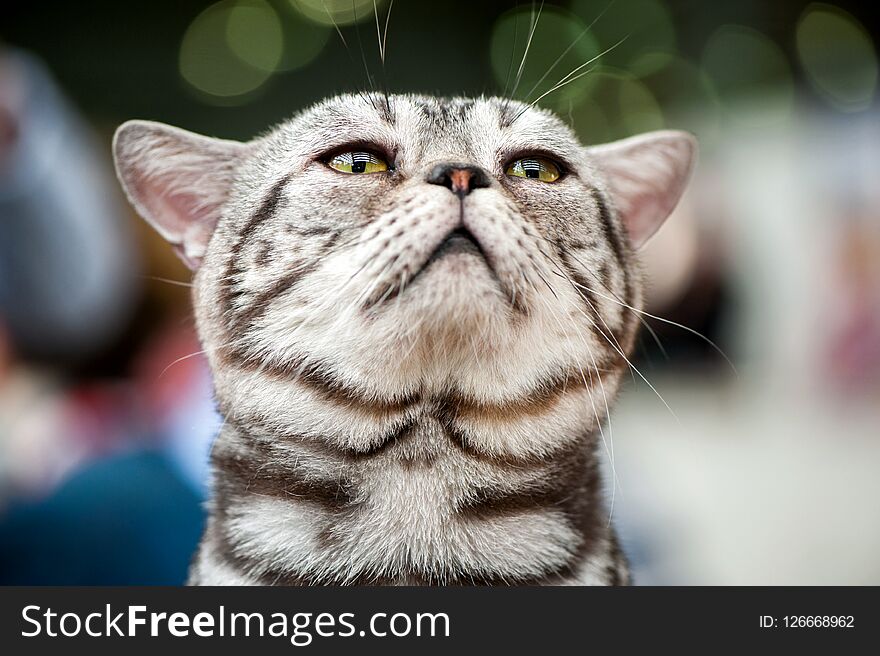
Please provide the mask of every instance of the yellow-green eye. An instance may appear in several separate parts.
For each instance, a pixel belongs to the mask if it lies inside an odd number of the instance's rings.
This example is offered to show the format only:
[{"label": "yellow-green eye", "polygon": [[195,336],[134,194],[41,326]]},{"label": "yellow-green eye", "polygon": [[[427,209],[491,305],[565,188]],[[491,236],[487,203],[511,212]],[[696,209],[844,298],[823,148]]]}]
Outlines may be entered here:
[{"label": "yellow-green eye", "polygon": [[338,171],[346,173],[361,174],[378,173],[388,171],[389,168],[387,162],[371,152],[363,151],[351,151],[337,154],[328,161],[328,166]]},{"label": "yellow-green eye", "polygon": [[536,157],[518,159],[507,167],[506,174],[510,176],[534,179],[544,182],[554,182],[560,177],[561,172],[558,166],[548,159]]}]

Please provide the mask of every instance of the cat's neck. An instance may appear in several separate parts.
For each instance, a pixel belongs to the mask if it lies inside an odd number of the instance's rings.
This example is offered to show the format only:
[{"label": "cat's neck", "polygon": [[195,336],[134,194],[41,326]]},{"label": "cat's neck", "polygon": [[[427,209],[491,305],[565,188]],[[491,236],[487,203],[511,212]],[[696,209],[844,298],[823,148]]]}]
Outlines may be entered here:
[{"label": "cat's neck", "polygon": [[216,581],[217,571],[230,572],[257,583],[348,583],[445,584],[624,583],[629,575],[603,504],[594,435],[586,429],[559,450],[540,457],[501,456],[481,449],[481,443],[490,443],[498,437],[469,424],[437,399],[423,399],[404,411],[398,423],[375,422],[382,439],[371,440],[367,448],[347,448],[308,434],[313,422],[307,414],[283,431],[228,418],[211,454],[216,476],[210,527],[192,578],[198,582]]}]

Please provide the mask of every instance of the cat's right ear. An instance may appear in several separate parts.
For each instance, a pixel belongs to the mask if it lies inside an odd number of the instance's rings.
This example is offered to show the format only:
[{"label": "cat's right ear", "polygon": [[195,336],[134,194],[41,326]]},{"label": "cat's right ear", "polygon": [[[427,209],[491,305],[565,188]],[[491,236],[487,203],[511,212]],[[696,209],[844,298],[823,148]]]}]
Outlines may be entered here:
[{"label": "cat's right ear", "polygon": [[118,178],[130,201],[138,212],[167,240],[190,269],[196,270],[200,265],[231,185],[234,172],[248,148],[244,143],[211,138],[159,123],[147,121],[128,121],[117,129],[113,142],[113,153]]}]

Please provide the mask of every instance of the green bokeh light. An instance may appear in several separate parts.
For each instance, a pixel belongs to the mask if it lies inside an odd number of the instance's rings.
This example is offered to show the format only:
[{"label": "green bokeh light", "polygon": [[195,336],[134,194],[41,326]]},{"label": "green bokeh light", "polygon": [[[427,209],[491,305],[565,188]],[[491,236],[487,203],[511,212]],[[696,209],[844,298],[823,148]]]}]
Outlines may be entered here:
[{"label": "green bokeh light", "polygon": [[724,25],[711,35],[704,49],[701,60],[703,69],[712,81],[720,101],[727,111],[727,115],[736,122],[754,127],[779,124],[789,119],[793,108],[794,92],[793,76],[786,56],[776,43],[756,30],[741,25]]},{"label": "green bokeh light", "polygon": [[584,144],[598,144],[610,141],[615,137],[614,133],[606,115],[599,103],[589,98],[584,98],[573,108],[568,116],[569,121]]},{"label": "green bokeh light", "polygon": [[331,37],[332,28],[324,25],[316,24],[307,20],[300,14],[285,4],[282,8],[281,14],[284,38],[284,52],[278,67],[279,71],[290,71],[303,68],[309,64],[321,53]]},{"label": "green bokeh light", "polygon": [[616,47],[603,57],[604,64],[618,68],[638,77],[657,71],[669,63],[676,50],[676,33],[670,14],[664,3],[658,0],[608,0],[604,2],[593,0],[572,0],[572,11],[588,24],[593,23],[592,31],[603,48]]},{"label": "green bokeh light", "polygon": [[[495,22],[490,47],[491,65],[495,79],[500,88],[517,99],[531,102],[539,98],[573,71],[600,54],[597,42],[582,21],[571,13],[545,4],[533,33],[519,83],[516,79],[534,21],[531,10],[527,8],[515,9],[504,14]],[[566,108],[570,100],[582,96],[589,83],[589,75],[577,76],[598,64],[598,60],[585,66],[570,76],[571,81],[543,98],[539,104],[556,108]]]},{"label": "green bokeh light", "polygon": [[638,133],[663,128],[666,124],[662,107],[649,87],[629,72],[624,70],[604,66],[592,76],[589,97],[581,101],[574,110],[572,118],[577,132],[586,143],[599,143],[629,136]]},{"label": "green bokeh light", "polygon": [[347,25],[361,22],[367,19],[374,20],[374,8],[380,12],[380,25],[384,19],[382,12],[386,0],[343,0],[288,0],[291,6],[304,17],[320,25],[331,26],[335,23],[338,26]]},{"label": "green bokeh light", "polygon": [[637,79],[620,78],[617,91],[621,122],[628,133],[635,134],[646,131],[662,129],[665,125],[663,113],[660,105],[648,87]]},{"label": "green bokeh light", "polygon": [[649,76],[640,79],[649,86],[658,102],[663,109],[667,127],[685,128],[698,134],[702,148],[717,140],[721,136],[722,108],[715,86],[705,71],[692,61],[677,55],[662,69]]},{"label": "green bokeh light", "polygon": [[201,93],[204,100],[218,104],[234,104],[243,100],[266,82],[280,61],[283,50],[283,39],[280,20],[269,4],[262,0],[224,0],[208,7],[194,19],[183,36],[179,57],[179,66],[182,77],[195,89]]},{"label": "green bokeh light", "polygon": [[870,105],[876,91],[878,76],[878,66],[876,50],[869,34],[854,16],[836,7],[816,3],[808,6],[802,15],[797,27],[796,38],[797,51],[802,65],[812,85],[837,108],[844,111],[856,111],[864,109]]},{"label": "green bokeh light", "polygon": [[281,24],[278,16],[266,2],[253,0],[249,2],[239,2],[232,7],[227,17],[226,35],[228,46],[242,61],[258,69],[272,73],[277,69],[283,50],[283,40]]},{"label": "green bokeh light", "polygon": [[675,113],[686,113],[690,111],[707,112],[718,112],[719,102],[716,90],[708,74],[701,68],[690,60],[679,56],[674,56],[663,69],[641,79],[651,87],[659,101],[668,111]]}]

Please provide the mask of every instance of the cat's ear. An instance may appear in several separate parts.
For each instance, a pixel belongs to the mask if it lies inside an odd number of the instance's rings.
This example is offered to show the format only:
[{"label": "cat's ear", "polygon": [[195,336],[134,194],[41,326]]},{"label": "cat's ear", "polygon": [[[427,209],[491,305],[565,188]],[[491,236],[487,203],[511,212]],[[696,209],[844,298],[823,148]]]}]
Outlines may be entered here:
[{"label": "cat's ear", "polygon": [[123,188],[134,207],[175,249],[177,253],[191,270],[199,267],[227,196],[237,164],[248,149],[247,144],[207,137],[159,123],[147,121],[128,121],[117,129],[113,142],[113,151],[117,174]]},{"label": "cat's ear", "polygon": [[687,132],[665,130],[647,133],[619,141],[594,147],[590,151],[607,180],[612,198],[634,248],[639,248],[655,233],[676,206],[686,186],[696,158],[697,144],[695,137]]}]

